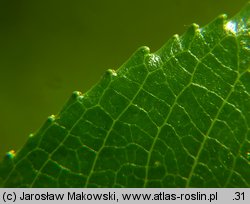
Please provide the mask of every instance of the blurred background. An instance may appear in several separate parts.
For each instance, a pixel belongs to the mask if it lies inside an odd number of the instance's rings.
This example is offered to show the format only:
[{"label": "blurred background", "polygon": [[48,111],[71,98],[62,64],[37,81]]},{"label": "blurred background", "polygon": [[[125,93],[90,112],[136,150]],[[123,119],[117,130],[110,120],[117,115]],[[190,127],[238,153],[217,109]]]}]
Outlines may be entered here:
[{"label": "blurred background", "polygon": [[165,0],[73,0],[69,1],[63,0],[0,0],[0,158],[8,151],[12,149],[17,150],[25,143],[29,134],[37,131],[49,115],[58,113],[73,91],[78,90],[84,92],[98,82],[104,71],[110,68],[116,69],[123,64],[138,47],[145,45],[150,47],[152,52],[158,50],[174,33],[182,34],[193,21],[203,26],[222,13],[226,13],[230,17],[235,14],[246,4],[247,0]]}]

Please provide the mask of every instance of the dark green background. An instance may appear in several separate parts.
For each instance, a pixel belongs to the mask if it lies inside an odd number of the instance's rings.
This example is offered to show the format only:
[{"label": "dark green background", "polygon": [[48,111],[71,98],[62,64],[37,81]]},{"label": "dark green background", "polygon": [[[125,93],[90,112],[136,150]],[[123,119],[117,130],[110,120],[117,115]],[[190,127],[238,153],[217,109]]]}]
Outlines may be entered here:
[{"label": "dark green background", "polygon": [[158,0],[72,0],[68,1],[62,0],[0,0],[0,158],[10,149],[19,149],[25,142],[29,133],[36,132],[49,115],[58,113],[74,90],[86,91],[98,81],[107,68],[117,69],[139,46],[148,45],[153,52],[158,49],[175,33],[182,34],[191,23],[195,22],[203,26],[220,14],[227,13],[229,17],[237,13],[247,0]]}]

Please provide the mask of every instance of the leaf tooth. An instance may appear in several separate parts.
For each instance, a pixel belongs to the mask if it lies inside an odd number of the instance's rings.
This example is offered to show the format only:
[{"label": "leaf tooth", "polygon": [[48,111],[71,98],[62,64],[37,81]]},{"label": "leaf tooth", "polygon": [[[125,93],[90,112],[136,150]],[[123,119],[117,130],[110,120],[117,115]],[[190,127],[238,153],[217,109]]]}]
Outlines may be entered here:
[{"label": "leaf tooth", "polygon": [[[179,36],[179,41],[182,47],[182,50],[189,50],[190,46],[191,42],[192,43],[194,36],[200,33],[200,28],[198,24],[197,24],[194,23],[190,25],[185,33],[180,37]],[[175,38],[177,39],[177,35]]]},{"label": "leaf tooth", "polygon": [[34,137],[34,135],[35,134],[31,133],[27,136],[30,138]]},{"label": "leaf tooth", "polygon": [[226,21],[228,17],[227,14],[222,14],[218,16],[217,19],[221,19],[224,23]]},{"label": "leaf tooth", "polygon": [[116,75],[117,77],[117,75],[116,71],[112,69],[109,69],[105,72],[108,74],[115,77]]},{"label": "leaf tooth", "polygon": [[150,53],[150,48],[146,46],[143,46],[139,48],[141,52],[145,53],[146,54]]},{"label": "leaf tooth", "polygon": [[205,26],[204,26],[202,30],[209,30],[209,29],[213,31],[216,29],[220,29],[220,28],[224,30],[224,26],[227,22],[227,16],[226,14],[222,14],[220,15],[213,20],[212,22]]},{"label": "leaf tooth", "polygon": [[174,33],[173,38],[178,39],[179,39],[179,34],[175,34]]},{"label": "leaf tooth", "polygon": [[180,36],[178,34],[174,34],[176,35],[173,35],[173,42],[171,48],[171,50],[172,54],[176,54],[183,51],[183,48],[181,43]]},{"label": "leaf tooth", "polygon": [[226,14],[222,14],[217,17],[215,19],[212,23],[218,22],[216,23],[220,22],[220,24],[224,24],[227,22],[228,16]]},{"label": "leaf tooth", "polygon": [[16,152],[14,150],[10,150],[10,151],[6,153],[7,158],[12,159],[16,156]]},{"label": "leaf tooth", "polygon": [[[227,20],[227,16],[226,14],[222,14],[220,15],[216,18],[215,19],[212,23],[209,24],[209,26],[216,26],[218,30],[219,29],[225,30],[225,25],[226,25],[228,21]],[[207,27],[206,25],[205,29]]]},{"label": "leaf tooth", "polygon": [[72,97],[76,99],[83,94],[79,91],[75,91],[72,93]]},{"label": "leaf tooth", "polygon": [[227,33],[227,32],[225,29],[225,25],[227,22],[227,15],[223,14],[216,18],[209,24],[200,29],[202,38],[203,38],[206,43],[209,47],[211,49],[216,46]]},{"label": "leaf tooth", "polygon": [[52,115],[49,116],[47,120],[47,121],[51,123],[55,121],[56,117],[56,116],[52,114]]},{"label": "leaf tooth", "polygon": [[176,34],[172,36],[159,50],[154,53],[158,55],[159,55],[162,61],[166,61],[171,57],[176,54],[182,51],[183,51],[183,47],[181,43],[182,43],[180,38],[178,34]]},{"label": "leaf tooth", "polygon": [[111,69],[109,69],[105,71],[101,79],[101,82],[99,82],[103,84],[103,87],[105,87],[111,82],[113,77],[117,75],[113,74],[117,72],[116,71]]},{"label": "leaf tooth", "polygon": [[141,46],[143,47],[138,48],[126,62],[117,70],[117,74],[118,73],[122,75],[126,75],[132,66],[133,67],[134,67],[138,65],[143,64],[145,58],[149,53],[150,55],[150,48],[146,46]]},{"label": "leaf tooth", "polygon": [[232,33],[230,34],[235,34],[236,32],[237,27],[236,23],[232,20],[228,20],[228,18],[226,14],[222,14],[218,16],[212,23],[213,24],[217,24],[217,28],[219,25],[219,29],[221,27],[224,31],[225,33],[225,30],[227,34]]},{"label": "leaf tooth", "polygon": [[200,32],[200,28],[198,24],[194,23],[192,23],[190,27],[187,29],[194,32],[195,33]]},{"label": "leaf tooth", "polygon": [[78,99],[82,100],[83,98],[83,93],[79,91],[74,91],[72,94],[72,99],[74,100],[78,100]]}]

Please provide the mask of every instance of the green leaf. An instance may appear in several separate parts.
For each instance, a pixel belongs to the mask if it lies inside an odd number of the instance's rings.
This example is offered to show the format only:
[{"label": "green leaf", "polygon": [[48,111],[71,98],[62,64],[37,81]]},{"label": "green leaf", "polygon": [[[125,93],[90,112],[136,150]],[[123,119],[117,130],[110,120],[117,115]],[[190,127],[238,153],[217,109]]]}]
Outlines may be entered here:
[{"label": "green leaf", "polygon": [[59,115],[49,117],[47,121],[35,135],[31,135],[24,147],[15,155],[13,151],[9,152],[0,166],[0,186],[5,187],[250,187],[250,37],[249,32],[250,18],[250,3],[235,17],[228,21],[225,15],[220,16],[205,27],[201,28],[194,24],[180,38],[177,34],[171,39],[156,53],[151,53],[147,47],[143,47],[137,50],[132,56],[118,71],[108,70],[98,84],[85,94],[74,92],[72,96]]}]

